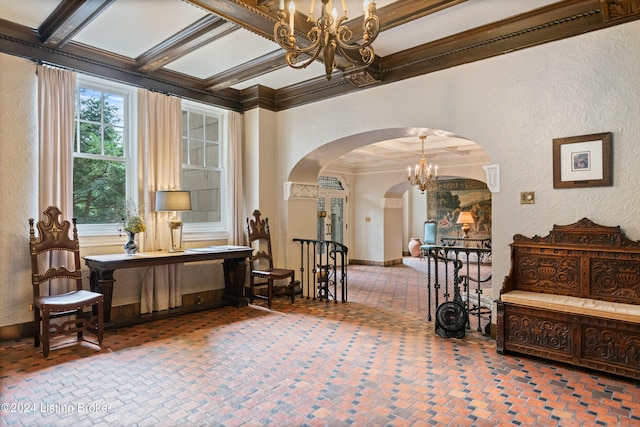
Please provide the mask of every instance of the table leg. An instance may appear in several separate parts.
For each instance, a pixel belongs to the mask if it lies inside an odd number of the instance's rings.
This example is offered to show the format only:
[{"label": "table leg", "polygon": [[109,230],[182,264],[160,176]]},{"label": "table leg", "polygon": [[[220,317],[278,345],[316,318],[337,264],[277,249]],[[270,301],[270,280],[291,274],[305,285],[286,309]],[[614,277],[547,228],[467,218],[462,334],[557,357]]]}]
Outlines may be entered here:
[{"label": "table leg", "polygon": [[100,293],[104,295],[104,322],[110,322],[110,317],[112,304],[113,288],[114,281],[113,276],[114,270],[107,270],[90,268],[90,285],[91,291]]},{"label": "table leg", "polygon": [[232,305],[236,307],[244,307],[248,305],[248,300],[244,295],[244,291],[246,268],[245,258],[236,258],[234,259],[225,259],[223,264],[225,283],[224,299],[228,301]]}]

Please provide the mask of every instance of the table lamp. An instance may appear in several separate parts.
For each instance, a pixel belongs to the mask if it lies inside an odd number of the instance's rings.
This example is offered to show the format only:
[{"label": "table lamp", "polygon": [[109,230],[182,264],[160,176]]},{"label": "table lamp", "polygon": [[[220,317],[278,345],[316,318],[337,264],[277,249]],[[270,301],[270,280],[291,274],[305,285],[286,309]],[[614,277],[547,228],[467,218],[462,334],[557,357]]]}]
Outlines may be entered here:
[{"label": "table lamp", "polygon": [[464,211],[459,214],[457,221],[458,224],[463,224],[461,228],[464,234],[463,238],[469,238],[468,234],[470,230],[470,228],[469,223],[473,224],[475,222],[472,215],[469,211]]},{"label": "table lamp", "polygon": [[181,219],[177,217],[177,211],[187,211],[191,210],[191,197],[189,191],[156,191],[155,210],[158,212],[173,212],[173,217],[168,221],[171,237],[171,246],[168,252],[183,252],[182,243],[182,231],[183,223]]}]

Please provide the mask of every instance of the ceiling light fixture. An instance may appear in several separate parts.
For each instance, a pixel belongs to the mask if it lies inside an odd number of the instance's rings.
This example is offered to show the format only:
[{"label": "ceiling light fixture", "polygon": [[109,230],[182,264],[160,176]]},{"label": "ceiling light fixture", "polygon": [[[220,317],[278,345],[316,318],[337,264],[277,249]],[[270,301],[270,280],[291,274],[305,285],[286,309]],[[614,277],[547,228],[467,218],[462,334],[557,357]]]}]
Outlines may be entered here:
[{"label": "ceiling light fixture", "polygon": [[[418,137],[422,140],[422,155],[419,164],[415,166],[415,170],[412,176],[412,168],[408,166],[408,179],[411,185],[416,185],[424,195],[425,190],[434,190],[437,179],[438,169],[438,165],[432,166],[431,164],[427,164],[424,153],[424,142],[426,138],[425,134]],[[432,168],[434,169],[434,173],[432,175]]]},{"label": "ceiling light fixture", "polygon": [[[356,65],[367,66],[371,64],[375,57],[374,49],[371,45],[379,33],[379,18],[375,15],[376,5],[373,0],[364,0],[363,5],[364,14],[362,42],[350,44],[353,33],[347,26],[342,25],[348,18],[346,7],[346,0],[342,0],[343,15],[338,19],[336,9],[332,7],[332,0],[322,0],[321,16],[317,20],[312,17],[314,0],[312,0],[307,22],[314,24],[307,34],[307,38],[312,43],[307,47],[299,46],[294,32],[295,10],[294,0],[289,1],[288,10],[288,22],[286,21],[285,0],[280,0],[278,14],[280,21],[275,24],[274,31],[274,37],[276,42],[287,51],[286,56],[287,63],[291,68],[301,69],[306,67],[319,57],[322,52],[327,80],[331,80],[331,75],[335,66],[335,55],[336,51],[350,62]],[[310,59],[298,64],[299,55],[307,55]],[[352,57],[354,51],[358,52],[362,62]]]}]

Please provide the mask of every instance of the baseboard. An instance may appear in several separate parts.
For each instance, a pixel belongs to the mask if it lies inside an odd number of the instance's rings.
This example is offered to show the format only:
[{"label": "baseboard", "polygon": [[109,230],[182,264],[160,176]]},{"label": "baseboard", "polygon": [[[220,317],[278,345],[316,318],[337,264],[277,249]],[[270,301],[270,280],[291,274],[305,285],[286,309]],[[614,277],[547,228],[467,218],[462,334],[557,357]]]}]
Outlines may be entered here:
[{"label": "baseboard", "polygon": [[362,260],[352,259],[349,260],[349,264],[354,265],[377,266],[383,267],[387,267],[404,264],[402,258],[398,259],[381,262],[377,261]]}]

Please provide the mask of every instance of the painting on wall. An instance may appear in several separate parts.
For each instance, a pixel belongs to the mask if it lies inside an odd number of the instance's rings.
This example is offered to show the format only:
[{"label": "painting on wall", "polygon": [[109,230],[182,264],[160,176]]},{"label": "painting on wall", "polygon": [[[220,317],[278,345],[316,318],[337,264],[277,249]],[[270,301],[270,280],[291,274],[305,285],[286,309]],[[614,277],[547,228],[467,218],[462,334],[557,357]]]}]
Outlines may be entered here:
[{"label": "painting on wall", "polygon": [[455,179],[451,180],[439,181],[435,195],[435,209],[429,209],[429,218],[435,218],[438,224],[438,237],[462,237],[461,224],[455,223],[461,211],[469,211],[474,219],[474,224],[469,224],[470,230],[469,237],[480,238],[491,236],[492,219],[491,210],[491,193],[484,182],[467,179]]}]

